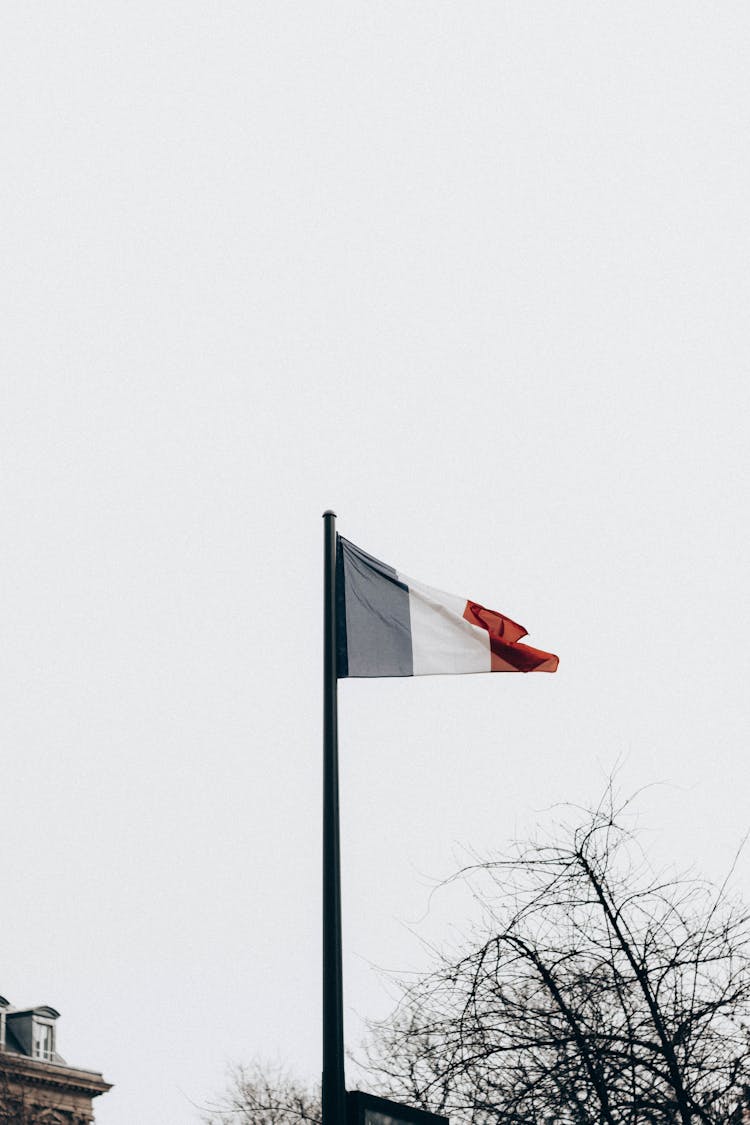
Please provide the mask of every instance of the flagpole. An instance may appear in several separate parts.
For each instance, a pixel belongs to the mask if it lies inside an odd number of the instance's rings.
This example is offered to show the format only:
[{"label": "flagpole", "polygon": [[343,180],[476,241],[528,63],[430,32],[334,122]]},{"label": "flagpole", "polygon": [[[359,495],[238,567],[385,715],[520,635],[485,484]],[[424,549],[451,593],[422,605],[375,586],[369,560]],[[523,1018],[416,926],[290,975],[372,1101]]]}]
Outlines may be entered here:
[{"label": "flagpole", "polygon": [[329,510],[323,514],[324,524],[324,688],[323,745],[324,755],[323,791],[323,1061],[322,1084],[322,1125],[345,1125],[345,1105],[340,865],[338,778],[336,627],[336,514]]}]

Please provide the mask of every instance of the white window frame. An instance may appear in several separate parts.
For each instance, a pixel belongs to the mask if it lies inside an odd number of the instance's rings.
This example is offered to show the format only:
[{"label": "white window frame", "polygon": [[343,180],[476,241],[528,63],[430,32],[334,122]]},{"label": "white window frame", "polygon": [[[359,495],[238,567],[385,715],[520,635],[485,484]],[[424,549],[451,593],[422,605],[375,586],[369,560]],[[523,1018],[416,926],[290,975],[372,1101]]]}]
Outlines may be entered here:
[{"label": "white window frame", "polygon": [[[33,1057],[45,1061],[53,1061],[55,1053],[55,1026],[53,1021],[34,1016],[32,1023],[32,1047]],[[38,1037],[37,1032],[43,1028],[46,1033],[41,1043]],[[43,1048],[42,1042],[46,1042],[49,1047]]]}]

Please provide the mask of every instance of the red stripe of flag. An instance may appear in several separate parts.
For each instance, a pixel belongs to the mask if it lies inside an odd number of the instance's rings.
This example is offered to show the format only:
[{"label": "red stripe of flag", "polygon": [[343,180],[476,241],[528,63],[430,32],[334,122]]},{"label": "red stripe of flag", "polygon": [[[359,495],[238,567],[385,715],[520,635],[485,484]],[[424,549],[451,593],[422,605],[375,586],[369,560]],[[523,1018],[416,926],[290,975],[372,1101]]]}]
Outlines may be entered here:
[{"label": "red stripe of flag", "polygon": [[557,670],[559,661],[557,656],[517,642],[528,633],[524,628],[507,617],[495,611],[489,610],[477,603],[468,600],[462,617],[471,624],[486,629],[489,634],[491,657],[491,671],[516,671],[520,672],[541,671],[553,672]]}]

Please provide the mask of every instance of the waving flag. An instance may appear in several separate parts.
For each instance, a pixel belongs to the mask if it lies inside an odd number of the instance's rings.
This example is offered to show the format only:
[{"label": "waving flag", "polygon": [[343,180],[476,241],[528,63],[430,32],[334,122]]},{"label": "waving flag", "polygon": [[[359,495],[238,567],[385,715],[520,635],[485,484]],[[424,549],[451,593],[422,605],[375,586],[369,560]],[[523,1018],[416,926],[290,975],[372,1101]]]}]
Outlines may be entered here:
[{"label": "waving flag", "polygon": [[404,575],[376,559],[338,535],[336,560],[337,678],[408,676],[489,672],[557,671],[558,656],[519,643],[527,631],[502,613],[489,610],[475,602],[431,588]]}]

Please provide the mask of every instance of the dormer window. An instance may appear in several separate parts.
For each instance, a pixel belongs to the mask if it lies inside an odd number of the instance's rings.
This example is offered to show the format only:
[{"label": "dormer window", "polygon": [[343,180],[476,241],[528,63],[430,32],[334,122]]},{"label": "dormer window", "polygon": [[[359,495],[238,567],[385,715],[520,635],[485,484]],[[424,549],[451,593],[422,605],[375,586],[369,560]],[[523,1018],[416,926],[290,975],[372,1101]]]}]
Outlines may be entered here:
[{"label": "dormer window", "polygon": [[44,1021],[35,1016],[33,1030],[33,1057],[49,1061],[53,1061],[55,1052],[54,1047],[54,1025],[50,1022]]},{"label": "dormer window", "polygon": [[56,1050],[56,1034],[55,1023],[60,1014],[53,1008],[45,1005],[21,1010],[9,1008],[5,1010],[6,1049],[33,1059],[48,1063],[60,1063],[61,1059]]}]

